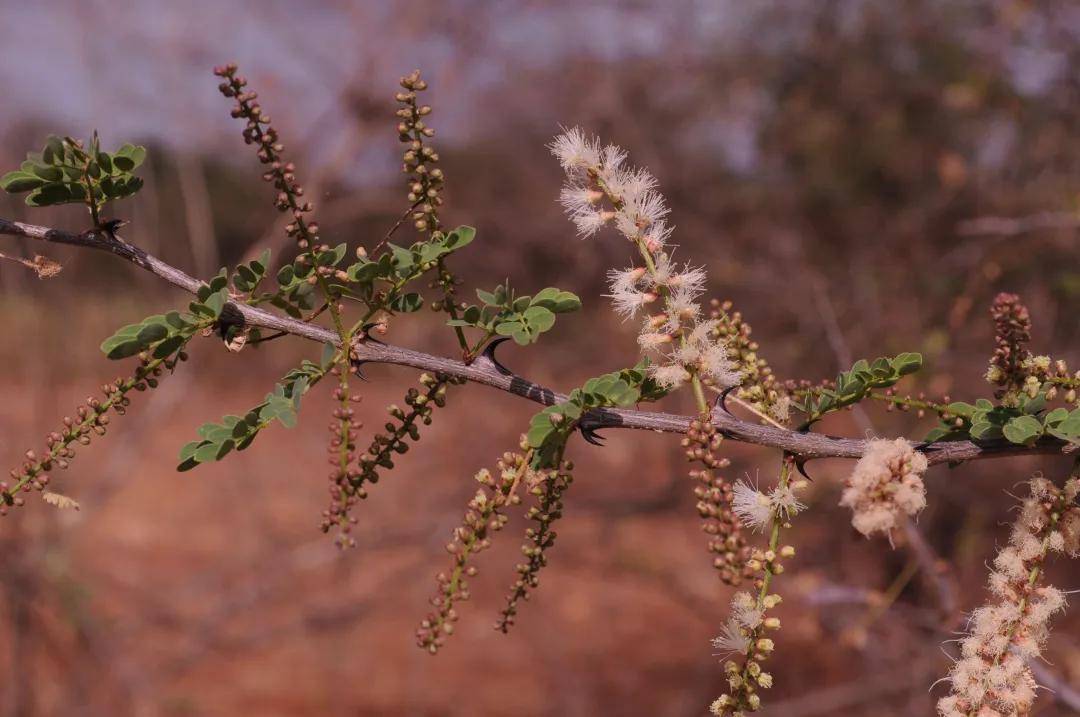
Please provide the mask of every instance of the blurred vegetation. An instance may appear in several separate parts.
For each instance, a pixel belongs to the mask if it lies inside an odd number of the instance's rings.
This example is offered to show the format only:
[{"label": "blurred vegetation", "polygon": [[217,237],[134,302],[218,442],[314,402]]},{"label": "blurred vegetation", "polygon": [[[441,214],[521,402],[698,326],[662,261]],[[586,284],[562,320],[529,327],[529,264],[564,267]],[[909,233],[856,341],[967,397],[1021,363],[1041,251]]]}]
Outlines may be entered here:
[{"label": "blurred vegetation", "polygon": [[[586,314],[568,319],[533,365],[513,365],[520,373],[565,389],[636,354],[630,330],[613,320],[602,295],[605,270],[626,262],[626,247],[611,239],[576,240],[556,203],[560,173],[544,146],[563,124],[579,125],[625,147],[657,176],[672,207],[680,259],[707,264],[717,297],[734,299],[781,377],[818,379],[862,356],[921,350],[929,364],[920,389],[962,400],[980,387],[992,346],[987,308],[998,290],[1018,292],[1033,311],[1035,348],[1076,359],[1080,341],[1080,265],[1076,262],[1080,183],[1080,12],[1067,2],[828,0],[814,3],[675,3],[665,8],[636,3],[381,3],[350,13],[330,2],[312,12],[227,2],[237,21],[267,29],[334,21],[352,29],[364,55],[332,73],[318,47],[291,55],[303,79],[269,48],[245,63],[275,68],[261,93],[306,177],[326,241],[377,241],[405,208],[395,163],[394,80],[425,59],[436,110],[456,118],[436,137],[447,179],[447,223],[479,227],[484,260],[458,266],[468,286],[490,287],[509,275],[526,294],[556,283],[582,296]],[[70,486],[85,508],[73,524],[41,508],[0,524],[0,548],[11,558],[0,571],[0,667],[21,684],[0,690],[0,715],[63,714],[697,714],[723,677],[707,646],[728,603],[701,557],[679,450],[671,441],[614,436],[604,451],[580,451],[582,481],[542,595],[519,618],[523,631],[507,640],[488,635],[486,604],[471,605],[467,635],[434,664],[408,644],[438,559],[427,550],[457,517],[479,456],[494,457],[521,429],[495,414],[518,409],[482,389],[465,387],[480,419],[461,406],[435,421],[473,420],[475,440],[434,431],[391,483],[426,483],[423,512],[438,524],[411,534],[394,516],[411,494],[393,489],[363,510],[359,552],[337,559],[311,524],[306,465],[321,465],[321,438],[295,431],[286,438],[313,444],[283,475],[272,449],[211,475],[176,477],[172,457],[205,412],[155,395],[145,420],[165,427],[160,437],[132,428],[131,442],[79,465]],[[908,558],[856,540],[836,516],[838,465],[823,465],[793,565],[807,600],[789,607],[795,626],[777,657],[773,714],[928,715],[928,686],[948,665],[928,620],[933,597],[916,578],[885,617],[850,596],[888,588]],[[14,464],[26,440],[109,370],[95,347],[115,326],[161,308],[162,286],[117,261],[61,250],[62,278],[42,283],[18,266],[0,266],[5,322],[20,328],[21,341],[3,346],[10,398],[0,416],[5,458]],[[203,104],[184,98],[192,110],[169,121],[203,128],[206,143],[182,142],[149,120],[133,138],[149,147],[140,196],[121,204],[127,239],[203,277],[269,248],[288,251],[257,167],[227,124],[207,124]],[[965,610],[981,597],[984,561],[1003,532],[1005,490],[1047,463],[1017,460],[929,476],[930,506],[919,527],[942,556],[955,564]],[[240,377],[229,357],[215,356],[187,387],[206,402],[246,406],[259,380],[277,375],[304,347],[274,347]],[[223,27],[176,51],[185,80],[168,91],[186,98],[215,93],[209,65],[230,58],[233,39]],[[11,97],[0,157],[6,169],[50,133],[90,134],[66,118],[21,114],[19,96]],[[930,426],[913,418],[858,413],[828,424],[828,433],[918,434]],[[1077,616],[1063,618],[1048,651],[1062,676],[1080,682]],[[972,220],[1044,215],[1060,218],[1028,231],[973,231]],[[364,408],[375,418],[402,374],[378,368]],[[103,98],[123,98],[124,75],[101,72],[92,91]],[[298,86],[334,98],[326,114],[289,99]],[[432,351],[448,347],[411,328],[394,341]],[[84,227],[86,210],[65,207],[52,215],[57,226]],[[739,447],[732,472],[755,471],[761,455]],[[0,216],[29,218],[19,199],[0,195]],[[127,57],[165,79],[156,54]],[[467,686],[477,670],[500,687],[481,692]],[[149,33],[147,17],[125,18],[127,34]],[[496,599],[509,574],[484,570]],[[510,567],[512,548],[483,558]],[[1068,714],[1045,695],[1043,715]],[[98,123],[108,146],[121,135]]]}]

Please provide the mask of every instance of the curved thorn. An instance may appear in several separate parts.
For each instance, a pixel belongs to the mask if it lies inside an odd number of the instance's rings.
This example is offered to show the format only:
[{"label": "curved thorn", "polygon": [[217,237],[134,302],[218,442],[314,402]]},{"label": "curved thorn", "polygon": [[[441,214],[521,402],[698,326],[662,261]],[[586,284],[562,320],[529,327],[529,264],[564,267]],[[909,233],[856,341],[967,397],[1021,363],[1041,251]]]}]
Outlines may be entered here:
[{"label": "curved thorn", "polygon": [[352,363],[353,368],[356,375],[359,378],[363,381],[370,381],[363,373],[361,369],[362,365],[367,361],[359,360],[353,360]]},{"label": "curved thorn", "polygon": [[363,337],[362,341],[369,341],[378,344],[385,344],[371,335],[370,329],[378,325],[378,322],[370,322],[363,325],[361,329],[361,333]]},{"label": "curved thorn", "polygon": [[590,444],[602,447],[604,446],[605,437],[598,434],[594,428],[579,424],[579,429],[584,440]]},{"label": "curved thorn", "polygon": [[805,467],[807,459],[798,460],[798,458],[795,462],[796,468],[800,474],[804,476],[808,481],[813,482],[814,479],[806,472]]},{"label": "curved thorn", "polygon": [[499,372],[505,375],[515,375],[496,359],[495,352],[498,346],[509,340],[509,337],[500,337],[490,342],[485,348],[480,356],[487,358],[496,368]]},{"label": "curved thorn", "polygon": [[726,402],[728,395],[739,387],[739,385],[735,385],[730,387],[729,387],[720,393],[714,405],[722,410],[730,416],[734,417],[730,410],[726,407]]}]

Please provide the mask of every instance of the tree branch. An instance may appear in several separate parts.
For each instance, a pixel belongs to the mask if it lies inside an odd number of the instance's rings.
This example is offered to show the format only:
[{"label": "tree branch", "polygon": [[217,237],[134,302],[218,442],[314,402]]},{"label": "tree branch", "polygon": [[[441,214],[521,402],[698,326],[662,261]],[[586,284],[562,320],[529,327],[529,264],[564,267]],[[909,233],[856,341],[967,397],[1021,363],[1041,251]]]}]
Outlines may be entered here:
[{"label": "tree branch", "polygon": [[[470,364],[368,339],[355,345],[354,352],[360,362],[387,363],[448,374],[504,391],[544,405],[551,405],[565,400],[566,396],[508,371],[484,355]],[[717,407],[713,410],[712,419],[717,428],[733,440],[786,450],[804,459],[831,457],[860,458],[867,441],[810,433],[805,433],[744,421]],[[0,233],[106,251],[126,260],[191,293],[195,293],[203,283],[113,234],[100,230],[75,234],[61,230],[0,219]],[[1062,442],[1045,439],[1030,448],[1004,442],[951,441],[933,444],[922,449],[931,464],[1016,455],[1059,453],[1063,448]],[[693,417],[680,415],[624,409],[601,409],[592,412],[589,419],[593,428],[629,428],[678,433],[684,433]],[[284,332],[318,342],[340,345],[339,337],[334,331],[259,308],[237,302],[236,307],[248,325]]]}]

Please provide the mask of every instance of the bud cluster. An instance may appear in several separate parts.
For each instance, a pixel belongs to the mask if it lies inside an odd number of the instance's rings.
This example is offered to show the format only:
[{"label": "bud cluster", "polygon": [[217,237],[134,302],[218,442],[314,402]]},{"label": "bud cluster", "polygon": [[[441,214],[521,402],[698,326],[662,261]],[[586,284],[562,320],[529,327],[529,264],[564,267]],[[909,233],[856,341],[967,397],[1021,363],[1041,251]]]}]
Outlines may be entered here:
[{"label": "bud cluster", "polygon": [[26,501],[18,494],[33,491],[44,492],[51,481],[50,473],[54,468],[67,469],[75,456],[74,443],[87,447],[95,437],[106,435],[110,421],[109,410],[123,416],[130,403],[129,392],[156,388],[164,370],[172,370],[178,361],[186,360],[187,354],[180,350],[173,358],[151,358],[147,352],[139,355],[140,364],[131,377],[117,379],[100,387],[105,399],[90,397],[76,409],[75,417],[64,416],[61,430],[49,432],[45,437],[46,450],[41,457],[33,449],[26,451],[24,464],[10,471],[11,482],[0,481],[0,516],[6,515],[10,506],[21,507]]},{"label": "bud cluster", "polygon": [[507,451],[497,463],[500,476],[497,481],[486,468],[476,474],[475,479],[481,486],[468,504],[462,524],[454,529],[452,540],[445,548],[451,556],[453,564],[450,574],[440,572],[436,577],[438,592],[430,601],[435,610],[424,619],[416,633],[419,646],[435,655],[451,633],[459,615],[454,606],[457,602],[469,600],[470,595],[467,579],[477,575],[477,568],[468,561],[478,553],[490,547],[492,535],[504,528],[509,519],[501,510],[508,505],[518,505],[522,499],[514,491],[528,468],[528,462],[524,455]]},{"label": "bud cluster", "polygon": [[[432,107],[418,103],[418,93],[428,88],[417,69],[411,74],[400,79],[400,84],[405,91],[396,93],[395,99],[403,106],[397,111],[399,139],[405,146],[403,157],[402,172],[408,175],[408,190],[409,212],[415,228],[420,232],[439,233],[441,225],[439,210],[443,203],[444,174],[438,166],[439,156],[426,140],[435,134],[425,119],[432,113]],[[460,282],[446,266],[445,256],[436,261],[436,276],[428,286],[441,289],[443,297],[431,303],[432,310],[446,312],[456,320],[458,307],[455,288]],[[467,349],[467,343],[460,327],[454,328],[463,349]]]},{"label": "bud cluster", "polygon": [[990,310],[995,326],[995,348],[986,377],[989,382],[1002,388],[995,394],[1000,399],[1011,392],[1015,393],[1024,387],[1026,375],[1022,365],[1031,355],[1026,345],[1031,340],[1031,323],[1029,311],[1016,294],[1000,293],[995,298]]},{"label": "bud cluster", "polygon": [[557,534],[552,528],[555,521],[562,517],[563,495],[573,481],[571,460],[563,460],[561,452],[556,462],[557,468],[544,468],[528,471],[525,477],[527,490],[536,502],[526,513],[526,518],[536,524],[526,529],[526,540],[521,549],[526,561],[517,565],[515,569],[518,575],[507,598],[507,603],[494,626],[505,634],[515,622],[519,601],[528,599],[530,591],[538,587],[540,570],[547,565],[547,552],[554,544]]},{"label": "bud cluster", "polygon": [[698,514],[703,519],[702,530],[709,536],[708,551],[714,555],[713,563],[722,582],[729,585],[740,585],[743,579],[754,575],[746,564],[751,556],[739,517],[732,510],[733,486],[719,471],[728,467],[730,463],[729,459],[717,457],[716,452],[723,440],[722,434],[709,422],[696,419],[690,423],[687,433],[681,442],[689,461],[699,463],[703,467],[690,470],[688,475],[696,484],[694,490]]},{"label": "bud cluster", "polygon": [[[341,525],[344,533],[349,525],[354,523],[350,515],[351,507],[368,496],[365,484],[378,483],[380,469],[390,469],[394,468],[393,455],[406,453],[409,449],[408,441],[419,441],[419,423],[430,425],[434,409],[445,405],[447,385],[464,383],[464,379],[441,374],[431,375],[424,372],[419,379],[422,389],[410,388],[405,397],[407,411],[393,404],[386,409],[393,420],[385,423],[385,433],[377,433],[366,451],[359,456],[356,467],[346,469],[345,474],[335,473],[335,479],[330,488],[332,498],[330,507],[324,511],[320,529],[328,533],[334,524]],[[343,546],[352,546],[354,542],[347,539],[338,543]]]},{"label": "bud cluster", "polygon": [[408,198],[412,206],[412,217],[415,228],[421,232],[437,232],[440,227],[438,211],[443,202],[441,195],[444,182],[443,170],[437,166],[440,157],[425,140],[434,135],[434,130],[427,125],[424,118],[432,112],[432,107],[418,103],[418,93],[427,89],[427,83],[421,78],[419,69],[399,80],[404,92],[398,92],[395,98],[403,106],[396,113],[400,119],[397,129],[400,141],[406,145],[401,171],[409,175],[409,191]]},{"label": "bud cluster", "polygon": [[[712,299],[709,307],[710,319],[715,320],[714,338],[727,349],[727,354],[741,378],[741,383],[736,395],[748,403],[761,413],[782,424],[788,420],[791,400],[789,394],[775,376],[767,361],[758,355],[759,344],[751,338],[752,328],[739,311],[732,311],[732,301]],[[702,380],[707,385],[713,382],[711,378],[703,376]]]},{"label": "bud cluster", "polygon": [[260,162],[269,168],[263,175],[264,180],[273,184],[278,193],[275,199],[275,205],[279,211],[291,213],[293,220],[286,228],[287,233],[296,241],[299,249],[309,251],[318,244],[318,224],[304,217],[314,210],[311,202],[302,200],[304,189],[297,183],[294,164],[281,159],[284,147],[271,123],[271,117],[264,112],[258,101],[256,92],[245,90],[247,79],[237,73],[237,66],[232,63],[214,68],[214,74],[225,79],[219,86],[219,90],[225,97],[235,99],[236,103],[231,112],[232,117],[247,120],[242,135],[246,144],[258,145],[257,155]]}]

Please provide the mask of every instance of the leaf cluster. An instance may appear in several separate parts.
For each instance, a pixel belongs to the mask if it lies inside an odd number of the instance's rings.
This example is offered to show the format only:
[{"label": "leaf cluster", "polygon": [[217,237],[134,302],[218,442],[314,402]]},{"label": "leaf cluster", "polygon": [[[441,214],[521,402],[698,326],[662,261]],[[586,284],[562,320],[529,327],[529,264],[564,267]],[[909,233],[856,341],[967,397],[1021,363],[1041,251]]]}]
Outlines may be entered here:
[{"label": "leaf cluster", "polygon": [[517,344],[526,345],[536,342],[541,334],[549,330],[554,326],[557,314],[575,311],[581,308],[581,301],[575,294],[552,287],[545,288],[533,296],[516,296],[508,282],[497,287],[491,292],[480,290],[476,292],[481,304],[467,306],[459,319],[448,320],[447,325],[480,329],[489,338],[497,335],[513,338]]},{"label": "leaf cluster", "polygon": [[329,369],[329,365],[320,365],[310,361],[304,361],[301,366],[290,371],[259,404],[250,409],[243,415],[225,415],[220,422],[203,424],[197,431],[199,439],[185,444],[180,451],[179,471],[187,471],[202,463],[221,460],[234,449],[239,451],[249,447],[260,431],[276,421],[288,429],[295,426],[302,396],[312,385],[320,380]]},{"label": "leaf cluster", "polygon": [[187,342],[196,332],[210,324],[193,314],[182,314],[174,310],[165,314],[152,315],[139,322],[124,326],[102,343],[100,348],[107,357],[114,360],[122,359],[137,355],[148,350],[153,358],[165,358],[180,351]]},{"label": "leaf cluster", "polygon": [[1030,446],[1046,435],[1068,442],[1080,444],[1080,408],[1070,410],[1061,406],[1047,411],[1047,389],[1051,384],[1046,384],[1034,397],[1021,393],[1018,406],[996,405],[983,397],[973,403],[955,402],[946,405],[946,416],[939,425],[930,431],[925,440],[930,442],[968,439],[979,441],[1006,440],[1014,444]]},{"label": "leaf cluster", "polygon": [[143,186],[143,180],[133,174],[146,158],[146,148],[126,143],[113,153],[102,151],[96,132],[87,150],[83,143],[70,137],[49,136],[43,151],[29,153],[19,169],[0,177],[0,188],[11,193],[29,193],[25,199],[27,205],[37,207],[74,203],[90,204],[95,212],[108,201],[125,198],[134,194]]},{"label": "leaf cluster", "polygon": [[865,398],[872,389],[892,386],[904,376],[918,371],[922,365],[923,359],[920,353],[906,352],[891,358],[880,357],[871,362],[861,359],[854,364],[850,370],[841,373],[837,376],[834,387],[819,387],[810,390],[799,400],[792,402],[794,407],[808,415],[807,425],[811,424],[830,412],[838,410],[857,403]]}]

